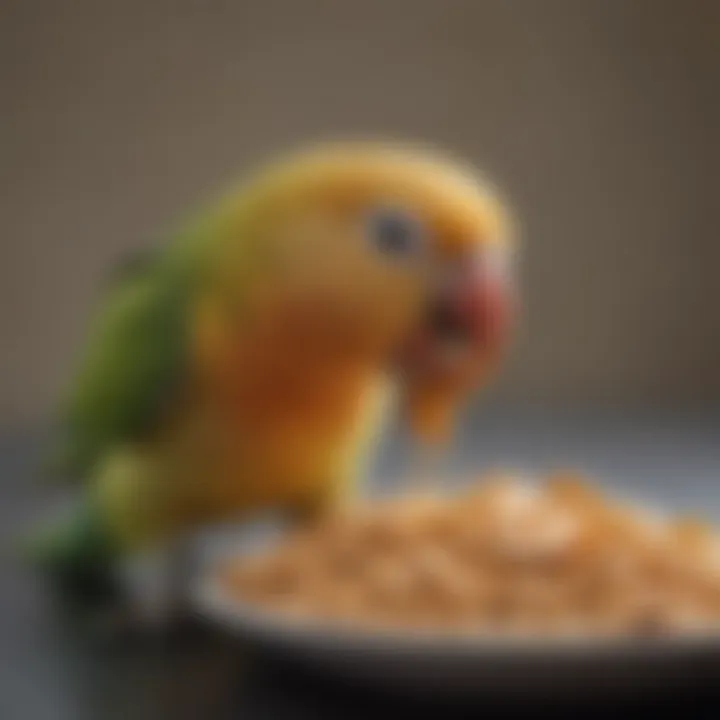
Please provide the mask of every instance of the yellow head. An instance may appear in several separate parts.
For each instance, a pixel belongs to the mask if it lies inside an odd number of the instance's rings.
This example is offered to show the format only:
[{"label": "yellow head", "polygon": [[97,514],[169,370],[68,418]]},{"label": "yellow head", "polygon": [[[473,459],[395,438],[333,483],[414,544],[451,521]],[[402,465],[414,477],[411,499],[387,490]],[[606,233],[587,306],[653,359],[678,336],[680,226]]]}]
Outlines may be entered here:
[{"label": "yellow head", "polygon": [[276,312],[250,313],[250,318],[272,318],[293,340],[294,346],[318,360],[353,356],[399,372],[409,399],[432,396],[456,397],[483,381],[505,344],[514,305],[511,262],[513,241],[509,216],[495,192],[470,169],[432,150],[380,143],[351,143],[317,147],[264,169],[245,191],[231,197],[223,214],[219,276],[227,289]]}]

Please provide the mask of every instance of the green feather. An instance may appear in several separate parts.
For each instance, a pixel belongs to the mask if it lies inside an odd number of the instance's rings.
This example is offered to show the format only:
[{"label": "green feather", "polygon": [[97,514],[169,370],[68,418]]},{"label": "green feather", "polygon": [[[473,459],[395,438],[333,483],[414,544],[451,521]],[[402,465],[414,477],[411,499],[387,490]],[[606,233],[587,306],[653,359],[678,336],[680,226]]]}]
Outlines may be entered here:
[{"label": "green feather", "polygon": [[95,318],[75,382],[61,412],[60,439],[49,459],[50,471],[65,476],[87,478],[108,450],[125,442],[145,439],[159,427],[182,395],[188,373],[189,311],[200,282],[207,281],[211,266],[222,265],[227,241],[236,242],[246,234],[239,231],[247,201],[240,202],[237,195],[231,195],[185,224],[165,248],[141,253],[115,273],[107,295]]},{"label": "green feather", "polygon": [[106,451],[119,442],[145,437],[156,427],[181,391],[187,370],[187,312],[192,290],[191,275],[170,264],[166,258],[135,267],[132,273],[127,272],[113,284],[93,323],[77,377],[62,413],[61,437],[51,461],[53,469],[69,475],[87,477]]},{"label": "green feather", "polygon": [[71,513],[48,526],[43,526],[39,532],[35,531],[27,538],[23,538],[22,548],[24,556],[34,565],[45,570],[54,581],[55,587],[67,597],[82,598],[92,603],[99,600],[116,598],[120,592],[113,570],[113,563],[118,553],[99,513],[88,498],[84,498]]}]

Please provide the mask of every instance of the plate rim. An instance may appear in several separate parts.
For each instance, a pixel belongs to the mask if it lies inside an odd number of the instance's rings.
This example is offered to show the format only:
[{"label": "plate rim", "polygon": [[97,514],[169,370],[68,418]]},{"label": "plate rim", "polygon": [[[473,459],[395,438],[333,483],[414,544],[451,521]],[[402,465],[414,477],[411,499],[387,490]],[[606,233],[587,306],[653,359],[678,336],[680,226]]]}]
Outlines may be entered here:
[{"label": "plate rim", "polygon": [[613,657],[619,655],[626,657],[663,656],[700,652],[720,652],[720,625],[717,629],[653,636],[568,634],[536,637],[463,631],[458,632],[354,627],[344,623],[325,620],[302,619],[281,613],[264,611],[253,604],[229,596],[216,576],[208,575],[195,585],[193,596],[194,611],[202,618],[252,637],[288,645],[358,652],[407,653],[430,652],[434,654],[482,657],[533,658],[593,656]]}]

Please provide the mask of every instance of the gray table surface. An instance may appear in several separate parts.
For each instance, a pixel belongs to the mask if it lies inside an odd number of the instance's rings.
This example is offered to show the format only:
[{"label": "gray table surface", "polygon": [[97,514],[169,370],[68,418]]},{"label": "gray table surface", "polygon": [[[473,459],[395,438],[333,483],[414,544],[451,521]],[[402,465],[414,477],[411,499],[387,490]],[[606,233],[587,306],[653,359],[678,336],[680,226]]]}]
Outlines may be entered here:
[{"label": "gray table surface", "polygon": [[[396,715],[404,705],[401,699],[378,698],[365,691],[341,687],[255,656],[238,642],[201,627],[172,638],[104,648],[86,641],[58,610],[35,576],[5,556],[0,573],[0,719],[5,720],[101,720],[108,718],[156,719],[209,718],[344,718]],[[462,473],[500,465],[535,471],[570,465],[587,470],[607,486],[680,510],[698,510],[712,518],[720,517],[720,412],[568,413],[500,413],[485,411],[478,414],[457,440],[449,467]],[[37,433],[10,433],[0,440],[0,530],[8,538],[27,524],[48,501],[47,491],[34,481],[41,435]],[[705,693],[676,697],[670,706],[682,709],[682,717],[718,717],[720,706],[712,687]],[[383,479],[398,474],[404,467],[406,452],[395,439],[384,448],[368,488],[383,489]],[[623,709],[657,711],[652,698],[625,699]],[[582,712],[625,716],[618,704],[604,708],[594,699]],[[465,713],[469,710],[444,706],[431,710],[415,707],[414,714]],[[492,718],[503,710],[493,707]]]}]

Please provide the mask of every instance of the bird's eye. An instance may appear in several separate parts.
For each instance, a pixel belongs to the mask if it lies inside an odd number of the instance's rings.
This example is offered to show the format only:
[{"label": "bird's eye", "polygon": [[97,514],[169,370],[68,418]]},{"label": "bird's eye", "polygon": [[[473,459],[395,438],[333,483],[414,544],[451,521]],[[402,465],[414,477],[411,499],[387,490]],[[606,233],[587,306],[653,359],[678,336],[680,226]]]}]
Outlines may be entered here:
[{"label": "bird's eye", "polygon": [[367,231],[370,242],[383,253],[389,256],[404,257],[413,255],[422,251],[425,239],[422,225],[412,214],[402,209],[388,208],[383,208],[374,211],[369,218]]}]

